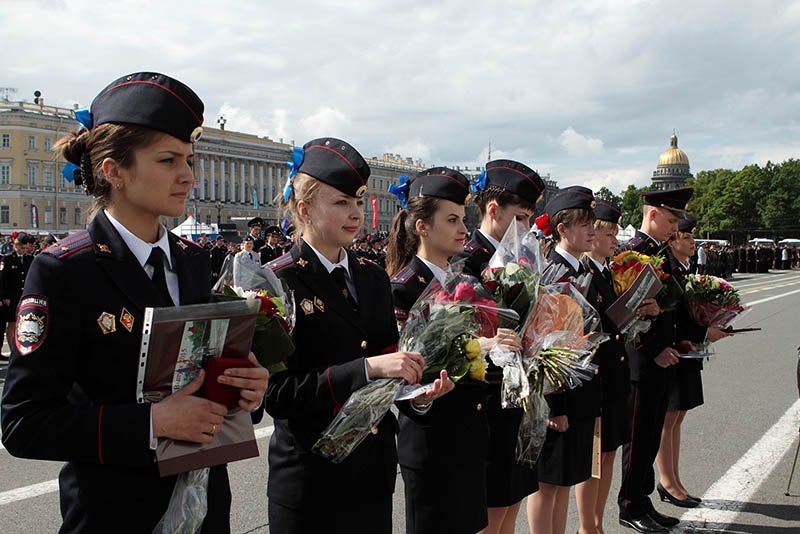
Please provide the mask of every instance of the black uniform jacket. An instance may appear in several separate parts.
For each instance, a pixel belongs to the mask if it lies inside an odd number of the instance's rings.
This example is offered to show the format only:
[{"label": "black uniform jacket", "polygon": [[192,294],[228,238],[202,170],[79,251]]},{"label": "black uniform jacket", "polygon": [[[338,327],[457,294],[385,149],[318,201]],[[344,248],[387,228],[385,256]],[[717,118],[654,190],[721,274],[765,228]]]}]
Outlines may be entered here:
[{"label": "black uniform jacket", "polygon": [[[437,464],[464,465],[464,469],[454,471],[452,476],[469,475],[471,466],[483,469],[484,464],[476,462],[485,460],[488,443],[488,431],[485,408],[485,384],[464,378],[456,384],[454,390],[434,402],[426,414],[417,414],[405,403],[401,403],[400,430],[398,441],[399,464],[419,470]],[[434,278],[433,273],[416,255],[410,263],[392,278],[392,294],[395,304],[395,314],[399,323],[404,322],[411,307],[423,291]]]},{"label": "black uniform jacket", "polygon": [[260,259],[261,265],[268,263],[273,260],[277,258],[283,254],[283,252],[279,246],[274,247],[268,244],[266,244],[259,249]]},{"label": "black uniform jacket", "polygon": [[[9,453],[20,457],[68,462],[60,473],[61,508],[64,521],[60,532],[150,532],[166,510],[177,477],[160,478],[150,445],[150,403],[136,404],[136,391],[144,308],[164,305],[157,288],[102,211],[92,221],[87,230],[74,233],[34,258],[18,313],[19,323],[2,399],[2,440]],[[174,271],[178,272],[181,304],[204,301],[211,292],[207,253],[196,245],[168,233]],[[227,532],[230,497],[225,467],[211,469],[206,531]]]},{"label": "black uniform jacket", "polygon": [[465,261],[463,269],[467,273],[480,279],[483,270],[485,269],[496,249],[481,231],[475,230],[470,241],[465,246],[465,251],[451,258],[451,263],[455,263],[463,259]]},{"label": "black uniform jacket", "polygon": [[[592,380],[573,389],[558,393],[548,394],[545,398],[550,409],[550,417],[565,415],[572,419],[582,419],[596,417],[600,415],[602,392],[602,386],[600,378],[596,375]],[[549,264],[564,265],[567,270],[565,276],[572,279],[577,277],[579,273],[575,271],[571,264],[553,248],[547,256]],[[594,363],[598,361],[595,356]]]},{"label": "black uniform jacket", "polygon": [[[677,325],[676,336],[676,340],[687,340],[695,343],[699,343],[705,341],[707,333],[707,328],[696,321],[688,311],[688,306],[685,299],[681,299],[678,305],[676,312]],[[687,276],[692,273],[670,253],[668,259],[670,263],[673,275],[679,282],[682,287],[685,285]],[[676,367],[678,375],[684,373],[703,369],[702,359],[691,359],[682,359]]]},{"label": "black uniform jacket", "polygon": [[603,402],[611,402],[621,399],[627,399],[630,387],[630,372],[627,360],[624,337],[605,314],[605,310],[614,303],[617,297],[612,285],[608,283],[594,262],[587,258],[582,258],[583,266],[592,274],[592,279],[587,292],[587,300],[593,305],[600,315],[603,333],[608,334],[610,338],[599,346],[593,360],[599,364],[599,371],[603,386]]},{"label": "black uniform jacket", "polygon": [[395,350],[398,334],[391,303],[391,293],[388,276],[382,268],[347,251],[350,273],[355,285],[359,309],[354,310],[313,250],[301,241],[286,254],[268,264],[294,292],[296,319],[293,337],[297,352],[285,362],[289,370],[271,375],[266,398],[266,410],[275,420],[275,430],[270,442],[268,495],[270,499],[290,508],[302,509],[316,500],[393,493],[397,467],[395,439],[397,424],[395,417],[389,412],[377,427],[377,433],[369,435],[341,464],[335,464],[311,452],[314,443],[352,392],[367,384],[364,358]]},{"label": "black uniform jacket", "polygon": [[[657,365],[654,360],[664,348],[674,346],[676,342],[675,311],[662,311],[657,317],[651,318],[651,327],[647,332],[640,334],[640,339],[636,344],[627,346],[632,381],[645,381],[650,380],[665,381],[673,372],[669,367],[665,369]],[[662,265],[664,272],[670,275],[672,274],[670,263],[666,257],[667,253],[665,248],[641,231],[637,230],[635,235],[625,247],[649,256],[659,256],[665,259]]]},{"label": "black uniform jacket", "polygon": [[18,255],[15,251],[5,255],[0,258],[0,262],[2,273],[0,273],[0,298],[11,300],[11,307],[14,307],[19,300],[22,294],[25,280],[33,259],[33,255]]}]

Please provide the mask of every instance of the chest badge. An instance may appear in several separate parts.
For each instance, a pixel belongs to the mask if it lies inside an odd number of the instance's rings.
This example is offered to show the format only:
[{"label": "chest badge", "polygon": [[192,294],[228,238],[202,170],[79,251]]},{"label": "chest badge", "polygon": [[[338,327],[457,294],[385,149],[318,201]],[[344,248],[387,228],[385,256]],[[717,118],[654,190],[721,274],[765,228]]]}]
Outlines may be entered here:
[{"label": "chest badge", "polygon": [[122,312],[120,318],[120,324],[129,332],[131,332],[133,327],[134,321],[134,317],[127,309],[123,307]]},{"label": "chest badge", "polygon": [[300,304],[300,307],[306,316],[314,313],[314,305],[312,301],[308,299],[303,299]]},{"label": "chest badge", "polygon": [[102,312],[100,316],[98,317],[97,322],[101,330],[104,335],[115,332],[116,330],[116,321],[114,315],[108,312]]},{"label": "chest badge", "polygon": [[315,296],[314,299],[314,305],[318,308],[320,312],[324,312],[324,303],[322,300]]},{"label": "chest badge", "polygon": [[302,258],[299,258],[296,263],[302,267],[305,267],[308,263],[308,261]]}]

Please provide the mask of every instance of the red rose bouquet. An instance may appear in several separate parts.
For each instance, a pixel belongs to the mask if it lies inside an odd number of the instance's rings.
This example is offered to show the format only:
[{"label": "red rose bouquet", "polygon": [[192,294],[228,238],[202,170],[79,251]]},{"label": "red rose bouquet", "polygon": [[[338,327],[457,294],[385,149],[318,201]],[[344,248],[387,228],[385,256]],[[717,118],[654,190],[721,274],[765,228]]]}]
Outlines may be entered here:
[{"label": "red rose bouquet", "polygon": [[685,278],[684,294],[688,309],[691,314],[696,321],[706,327],[713,326],[724,329],[730,326],[733,321],[751,309],[742,304],[737,290],[724,279],[709,275],[690,274]]}]

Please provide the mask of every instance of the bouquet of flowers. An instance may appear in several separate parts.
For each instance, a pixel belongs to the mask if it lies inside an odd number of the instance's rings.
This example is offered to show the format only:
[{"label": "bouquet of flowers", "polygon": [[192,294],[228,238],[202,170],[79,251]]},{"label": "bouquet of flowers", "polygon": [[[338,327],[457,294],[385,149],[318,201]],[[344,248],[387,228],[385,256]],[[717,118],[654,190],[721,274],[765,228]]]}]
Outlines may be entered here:
[{"label": "bouquet of flowers", "polygon": [[[523,328],[523,348],[524,379],[511,391],[504,391],[504,398],[521,398],[524,415],[518,434],[516,454],[517,462],[532,466],[536,463],[545,439],[549,410],[543,395],[577,387],[592,379],[597,372],[597,365],[590,361],[598,345],[606,340],[607,336],[596,331],[599,325],[597,313],[585,299],[579,289],[567,282],[541,288],[534,313],[530,315]],[[509,380],[509,389],[515,385]]]},{"label": "bouquet of flowers", "polygon": [[[487,267],[482,274],[482,280],[485,287],[491,291],[498,306],[513,309],[523,321],[535,307],[543,263],[544,263],[535,230],[529,230],[521,223],[515,221],[507,230],[497,249],[491,258]],[[500,324],[504,327],[519,328],[521,324],[506,325]]]},{"label": "bouquet of flowers", "polygon": [[[622,296],[636,281],[648,267],[652,267],[659,281],[662,281],[662,288],[659,292],[663,290],[663,283],[669,276],[663,269],[663,258],[656,256],[650,256],[631,250],[625,250],[612,258],[609,266],[614,290],[617,296]],[[620,332],[625,333],[627,342],[635,342],[639,335],[648,331],[651,325],[651,321],[635,314],[635,310],[646,295],[640,294],[636,303],[628,303],[625,307],[627,313],[621,318],[611,314],[613,309],[608,312]],[[631,305],[635,307],[628,309]]]},{"label": "bouquet of flowers", "polygon": [[397,350],[420,352],[425,360],[421,385],[406,385],[405,380],[387,378],[374,381],[354,392],[314,445],[313,451],[337,463],[343,461],[363,440],[382,419],[396,400],[411,399],[430,391],[432,382],[438,377],[441,370],[446,370],[452,381],[469,380],[484,381],[486,364],[476,337],[481,336],[494,337],[499,317],[514,312],[499,309],[475,278],[465,274],[449,274],[443,286],[437,281],[432,282],[414,304],[401,331]]},{"label": "bouquet of flowers", "polygon": [[293,293],[269,268],[257,266],[254,262],[233,262],[233,256],[228,256],[223,264],[219,279],[212,290],[221,294],[259,301],[260,307],[251,348],[260,364],[271,372],[286,370],[285,360],[294,353],[295,348],[291,338],[295,317]]},{"label": "bouquet of flowers", "polygon": [[697,322],[706,327],[713,326],[723,329],[728,327],[732,322],[750,309],[742,304],[737,290],[723,279],[713,276],[692,274],[687,276],[685,282],[684,293],[689,312]]}]

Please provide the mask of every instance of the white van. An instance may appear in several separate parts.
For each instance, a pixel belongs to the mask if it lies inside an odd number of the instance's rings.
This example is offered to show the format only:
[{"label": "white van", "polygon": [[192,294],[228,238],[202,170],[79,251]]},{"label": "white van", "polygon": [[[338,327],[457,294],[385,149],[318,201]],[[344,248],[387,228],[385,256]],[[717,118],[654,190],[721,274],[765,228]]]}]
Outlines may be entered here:
[{"label": "white van", "polygon": [[749,245],[760,246],[768,246],[773,248],[776,246],[774,241],[770,239],[762,238],[755,238],[748,241]]},{"label": "white van", "polygon": [[790,246],[796,247],[800,246],[800,239],[784,239],[778,242],[779,245]]}]

